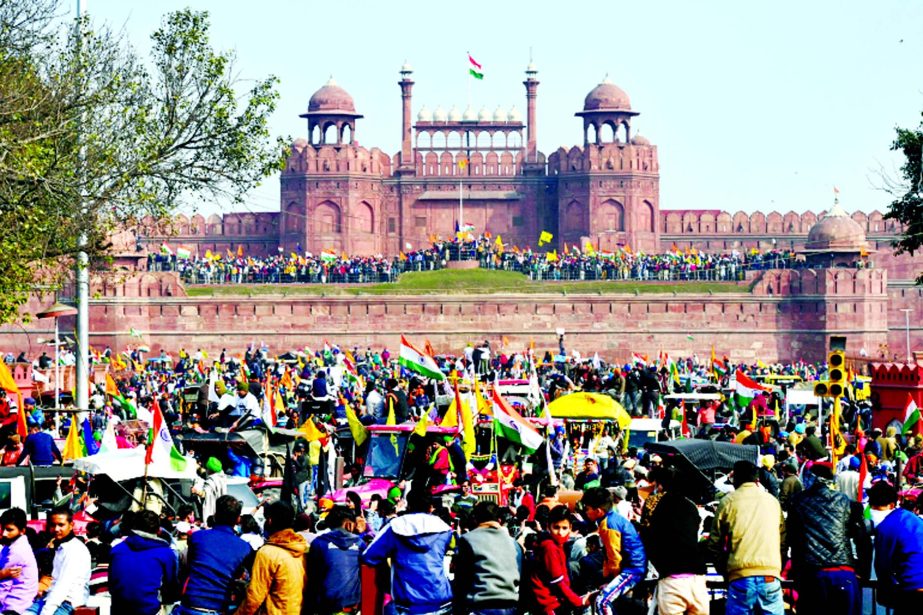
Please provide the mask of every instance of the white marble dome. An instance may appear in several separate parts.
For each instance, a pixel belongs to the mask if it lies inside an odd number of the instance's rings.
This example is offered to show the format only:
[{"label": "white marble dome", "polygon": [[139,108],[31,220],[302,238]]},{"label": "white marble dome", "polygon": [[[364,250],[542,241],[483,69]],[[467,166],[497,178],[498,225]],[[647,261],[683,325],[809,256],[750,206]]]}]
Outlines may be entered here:
[{"label": "white marble dome", "polygon": [[508,121],[513,122],[518,122],[522,119],[520,114],[517,108],[514,105],[509,111],[507,117]]},{"label": "white marble dome", "polygon": [[435,110],[433,114],[433,121],[438,122],[444,122],[447,120],[447,116],[446,112],[440,104]]}]

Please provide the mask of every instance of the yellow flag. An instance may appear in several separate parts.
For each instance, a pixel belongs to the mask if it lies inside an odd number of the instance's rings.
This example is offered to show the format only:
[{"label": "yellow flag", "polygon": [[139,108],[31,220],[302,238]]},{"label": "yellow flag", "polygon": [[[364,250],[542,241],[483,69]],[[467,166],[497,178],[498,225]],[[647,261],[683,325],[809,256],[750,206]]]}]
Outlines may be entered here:
[{"label": "yellow flag", "polygon": [[82,457],[83,453],[78,433],[77,420],[77,414],[72,414],[70,428],[65,443],[64,449],[62,456],[64,460],[72,460]]},{"label": "yellow flag", "polygon": [[454,397],[440,424],[441,427],[458,427],[458,403]]},{"label": "yellow flag", "polygon": [[584,247],[584,250],[587,255],[591,256],[595,254],[595,250],[593,245],[592,242],[587,241]]},{"label": "yellow flag", "polygon": [[362,445],[368,437],[368,429],[361,423],[356,414],[354,409],[348,404],[345,409],[350,432],[357,447]]},{"label": "yellow flag", "polygon": [[552,251],[547,253],[546,256],[546,260],[549,262],[554,262],[558,261],[558,256],[555,249]]},{"label": "yellow flag", "polygon": [[768,369],[768,365],[759,359],[757,359],[756,364],[758,368],[764,369]]},{"label": "yellow flag", "polygon": [[418,435],[421,437],[425,437],[426,435],[427,429],[431,422],[428,413],[423,413],[423,414],[417,423],[412,433]]},{"label": "yellow flag", "polygon": [[323,438],[325,434],[314,425],[313,419],[309,417],[307,420],[298,430],[301,434],[309,443]]},{"label": "yellow flag", "polygon": [[[386,425],[396,425],[396,417],[393,397],[389,395],[388,400],[388,410],[386,422]],[[395,433],[390,439],[395,451],[395,454],[399,454],[399,446],[397,436]]]},{"label": "yellow flag", "polygon": [[539,238],[538,245],[541,246],[552,241],[553,238],[553,234],[547,231],[542,231]]}]

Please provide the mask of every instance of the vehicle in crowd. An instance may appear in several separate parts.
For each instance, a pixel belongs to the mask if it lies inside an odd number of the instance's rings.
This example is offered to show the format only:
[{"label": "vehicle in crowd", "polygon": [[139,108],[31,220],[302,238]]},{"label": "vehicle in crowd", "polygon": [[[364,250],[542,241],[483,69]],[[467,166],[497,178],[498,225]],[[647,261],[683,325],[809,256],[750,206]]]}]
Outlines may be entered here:
[{"label": "vehicle in crowd", "polygon": [[[457,435],[458,429],[453,427],[427,426],[425,437],[415,433],[416,424],[401,424],[397,425],[371,425],[367,427],[368,439],[362,446],[367,446],[360,476],[354,485],[334,490],[330,497],[336,503],[345,503],[347,499],[346,492],[351,491],[357,493],[365,504],[376,494],[386,499],[388,491],[400,481],[412,479],[422,465],[428,463],[424,456],[429,443],[443,441],[446,437],[451,438]],[[451,485],[435,490],[437,494],[452,489]]]}]

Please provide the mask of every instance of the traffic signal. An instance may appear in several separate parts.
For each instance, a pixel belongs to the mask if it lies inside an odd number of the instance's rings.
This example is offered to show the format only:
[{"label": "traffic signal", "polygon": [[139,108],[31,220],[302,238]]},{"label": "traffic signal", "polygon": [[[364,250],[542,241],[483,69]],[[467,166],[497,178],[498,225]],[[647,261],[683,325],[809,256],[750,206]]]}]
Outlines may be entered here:
[{"label": "traffic signal", "polygon": [[814,386],[814,393],[815,397],[823,398],[830,397],[828,382],[826,381],[817,381]]},{"label": "traffic signal", "polygon": [[841,350],[833,350],[828,355],[828,392],[831,397],[839,397],[845,395],[847,385],[845,359],[845,353]]}]

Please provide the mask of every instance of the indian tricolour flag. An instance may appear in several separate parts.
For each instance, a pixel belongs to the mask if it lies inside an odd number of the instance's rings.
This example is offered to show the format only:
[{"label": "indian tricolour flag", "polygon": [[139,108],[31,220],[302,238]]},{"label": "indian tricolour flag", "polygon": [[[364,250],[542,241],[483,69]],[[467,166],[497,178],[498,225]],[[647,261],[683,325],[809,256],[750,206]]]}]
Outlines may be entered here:
[{"label": "indian tricolour flag", "polygon": [[527,421],[494,389],[492,395],[494,422],[496,434],[520,445],[530,454],[536,451],[545,440],[537,429]]},{"label": "indian tricolour flag", "polygon": [[337,253],[333,250],[323,250],[320,255],[321,260],[325,263],[329,263],[333,262],[337,260]]},{"label": "indian tricolour flag", "polygon": [[761,385],[750,378],[739,369],[735,373],[735,401],[739,407],[745,407],[749,405],[758,392],[769,391],[770,389]]},{"label": "indian tricolour flag", "polygon": [[168,466],[177,472],[184,472],[195,461],[182,455],[175,446],[159,405],[155,400],[152,407],[153,420],[145,457],[145,464],[164,467]]},{"label": "indian tricolour flag", "polygon": [[406,369],[429,378],[437,380],[445,380],[445,376],[440,370],[434,359],[425,353],[420,351],[410,344],[402,334],[401,341],[401,345],[399,357],[399,364]]},{"label": "indian tricolour flag", "polygon": [[469,74],[476,79],[481,80],[484,78],[484,74],[483,70],[482,65],[473,58],[470,53],[468,53],[469,67]]},{"label": "indian tricolour flag", "polygon": [[905,409],[903,426],[902,429],[902,435],[906,434],[909,432],[914,432],[921,419],[921,413],[913,398],[908,395],[908,401]]}]

